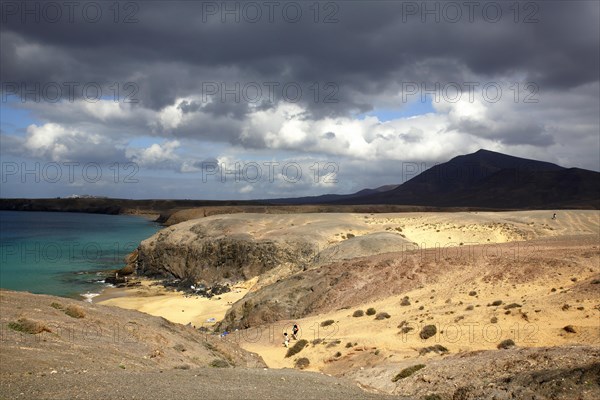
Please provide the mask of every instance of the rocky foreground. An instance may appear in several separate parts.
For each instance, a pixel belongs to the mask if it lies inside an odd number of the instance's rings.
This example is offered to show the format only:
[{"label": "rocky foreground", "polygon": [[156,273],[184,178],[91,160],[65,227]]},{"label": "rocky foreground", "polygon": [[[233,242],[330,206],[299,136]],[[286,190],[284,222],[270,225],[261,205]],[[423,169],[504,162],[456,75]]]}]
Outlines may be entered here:
[{"label": "rocky foreground", "polygon": [[267,368],[260,356],[243,350],[230,341],[139,312],[81,302],[57,297],[0,290],[0,328],[2,334],[0,344],[0,399],[159,399],[172,398],[237,399],[279,399],[289,397],[291,393],[304,399],[382,399],[391,397],[365,392],[349,381],[320,374],[288,370],[273,370]]}]

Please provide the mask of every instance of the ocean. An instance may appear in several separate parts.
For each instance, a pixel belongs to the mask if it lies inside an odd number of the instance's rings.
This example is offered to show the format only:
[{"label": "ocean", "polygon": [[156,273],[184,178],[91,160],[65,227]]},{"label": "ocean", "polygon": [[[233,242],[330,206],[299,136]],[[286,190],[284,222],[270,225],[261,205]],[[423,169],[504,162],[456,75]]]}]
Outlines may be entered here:
[{"label": "ocean", "polygon": [[69,297],[90,299],[99,293],[107,286],[103,281],[103,271],[124,267],[124,257],[136,248],[141,241],[149,237],[160,229],[160,225],[143,217],[123,215],[108,215],[77,213],[0,211],[0,288]]}]

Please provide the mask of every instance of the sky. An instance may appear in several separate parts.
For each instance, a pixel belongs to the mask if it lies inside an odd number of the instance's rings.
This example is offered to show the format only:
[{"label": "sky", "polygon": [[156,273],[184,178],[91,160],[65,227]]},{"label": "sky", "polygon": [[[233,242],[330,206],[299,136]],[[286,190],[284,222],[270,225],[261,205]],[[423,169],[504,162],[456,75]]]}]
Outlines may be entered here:
[{"label": "sky", "polygon": [[600,2],[594,1],[553,1],[289,1],[224,2],[220,1],[81,1],[74,2],[6,1],[0,2],[0,115],[1,197],[62,197],[85,194],[123,198],[256,199],[351,193],[364,189],[404,182],[424,170],[459,155],[484,149],[596,171],[600,170]]}]

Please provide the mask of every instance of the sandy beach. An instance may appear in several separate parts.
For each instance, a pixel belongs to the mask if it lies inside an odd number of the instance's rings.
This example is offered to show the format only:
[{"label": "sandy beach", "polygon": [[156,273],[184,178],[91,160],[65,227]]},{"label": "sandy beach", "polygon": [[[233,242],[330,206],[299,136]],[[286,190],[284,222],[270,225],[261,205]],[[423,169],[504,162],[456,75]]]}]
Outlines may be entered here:
[{"label": "sandy beach", "polygon": [[210,299],[203,297],[191,295],[178,291],[169,290],[160,285],[159,281],[141,278],[139,286],[124,288],[108,288],[101,294],[93,299],[94,303],[141,311],[151,315],[163,317],[172,322],[184,324],[190,323],[196,327],[211,327],[217,321],[221,320],[225,315],[231,304],[242,298],[253,285],[256,279],[234,285],[231,292],[221,294]]}]

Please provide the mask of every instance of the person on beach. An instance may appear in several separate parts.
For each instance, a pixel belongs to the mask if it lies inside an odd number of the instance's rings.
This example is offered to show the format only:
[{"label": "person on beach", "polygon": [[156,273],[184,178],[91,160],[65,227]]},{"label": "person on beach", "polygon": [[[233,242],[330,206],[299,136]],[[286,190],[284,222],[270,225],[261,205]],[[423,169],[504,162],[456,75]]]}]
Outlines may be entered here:
[{"label": "person on beach", "polygon": [[556,220],[556,213],[554,213],[552,217],[553,220]]},{"label": "person on beach", "polygon": [[289,346],[289,338],[287,332],[285,332],[284,335],[284,343],[283,343],[286,348],[290,347]]},{"label": "person on beach", "polygon": [[294,324],[293,326],[292,333],[292,337],[294,340],[298,340],[297,338],[298,336],[299,328],[297,324]]}]

